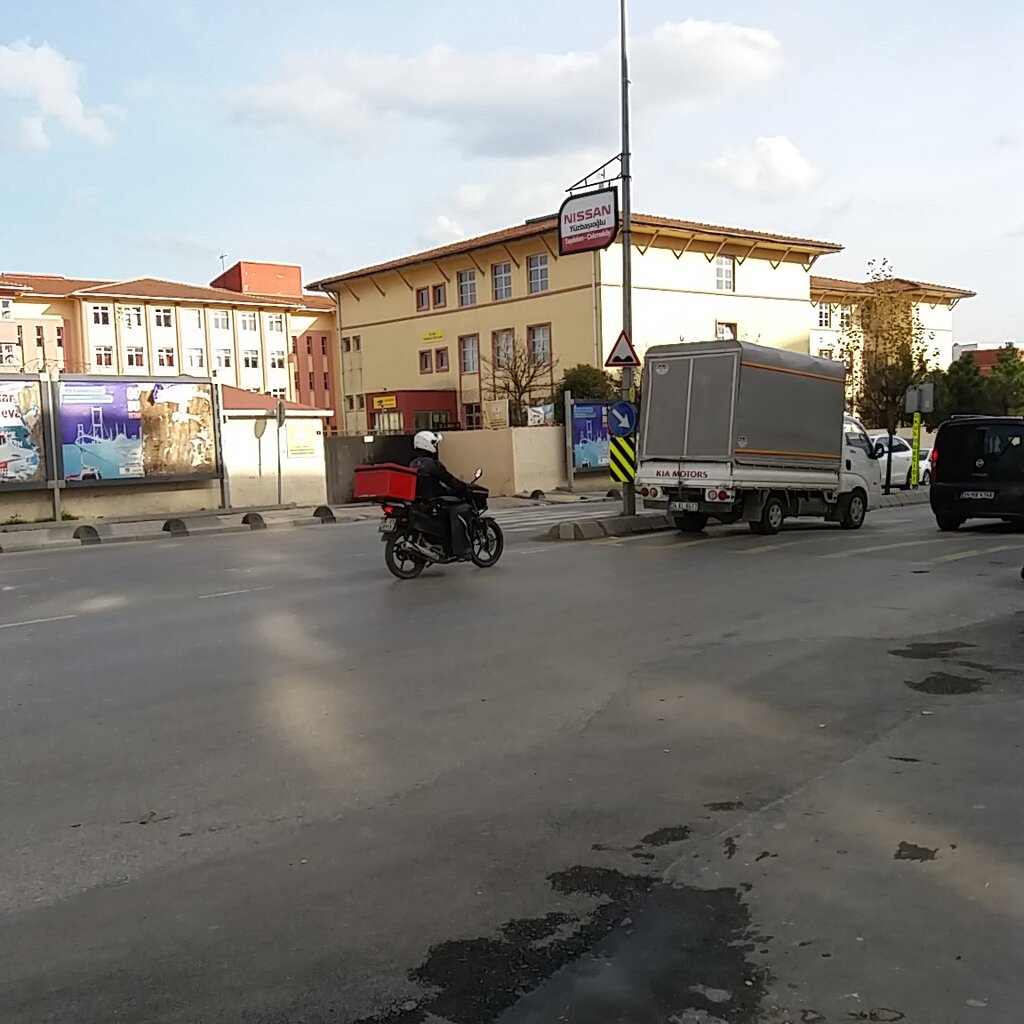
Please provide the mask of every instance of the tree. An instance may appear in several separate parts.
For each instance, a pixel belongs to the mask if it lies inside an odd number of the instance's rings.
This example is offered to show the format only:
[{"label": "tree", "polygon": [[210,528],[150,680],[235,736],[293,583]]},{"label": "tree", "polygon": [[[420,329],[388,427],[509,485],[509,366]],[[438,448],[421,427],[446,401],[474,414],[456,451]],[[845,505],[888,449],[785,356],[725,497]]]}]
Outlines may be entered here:
[{"label": "tree", "polygon": [[1024,411],[1024,362],[1021,358],[1021,353],[1012,342],[1008,342],[997,351],[997,361],[985,383],[987,384],[992,410],[996,415],[1017,415]]},{"label": "tree", "polygon": [[[913,302],[902,284],[894,278],[890,265],[884,261],[868,263],[868,294],[858,303],[857,316],[845,332],[841,352],[849,367],[848,384],[850,401],[860,416],[871,425],[884,427],[891,437],[905,417],[905,394],[909,387],[925,379],[929,368],[928,339]],[[885,483],[887,494],[891,486],[891,456],[886,460]]]},{"label": "tree", "polygon": [[554,402],[556,422],[560,423],[564,422],[564,397],[567,390],[576,401],[614,401],[619,395],[619,385],[611,374],[604,370],[587,364],[578,364],[576,367],[566,370],[563,377],[555,387],[552,401]]},{"label": "tree", "polygon": [[530,345],[510,331],[495,338],[492,358],[481,358],[482,380],[487,381],[487,387],[493,399],[508,399],[509,421],[511,426],[526,426],[528,421],[528,408],[535,398],[552,392],[554,370],[557,364],[551,357],[550,342],[543,346],[537,340]]}]

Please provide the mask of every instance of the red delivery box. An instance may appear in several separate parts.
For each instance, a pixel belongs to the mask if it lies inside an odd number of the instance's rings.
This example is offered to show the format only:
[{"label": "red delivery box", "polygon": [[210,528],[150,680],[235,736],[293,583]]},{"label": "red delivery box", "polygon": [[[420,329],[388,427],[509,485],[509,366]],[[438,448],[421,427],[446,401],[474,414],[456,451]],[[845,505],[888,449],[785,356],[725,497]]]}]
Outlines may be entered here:
[{"label": "red delivery box", "polygon": [[354,474],[354,498],[358,500],[377,500],[412,501],[416,496],[417,474],[415,470],[395,464],[384,463],[373,465],[363,465],[356,468]]}]

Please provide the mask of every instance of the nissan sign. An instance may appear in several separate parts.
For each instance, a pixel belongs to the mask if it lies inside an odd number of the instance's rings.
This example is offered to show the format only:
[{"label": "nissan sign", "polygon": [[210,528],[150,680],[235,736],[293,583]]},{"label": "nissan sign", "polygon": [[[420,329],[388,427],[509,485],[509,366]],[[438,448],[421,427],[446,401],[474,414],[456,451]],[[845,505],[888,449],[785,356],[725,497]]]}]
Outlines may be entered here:
[{"label": "nissan sign", "polygon": [[559,255],[566,255],[604,249],[611,245],[617,235],[619,226],[618,193],[615,188],[606,188],[569,197],[562,205],[559,212]]}]

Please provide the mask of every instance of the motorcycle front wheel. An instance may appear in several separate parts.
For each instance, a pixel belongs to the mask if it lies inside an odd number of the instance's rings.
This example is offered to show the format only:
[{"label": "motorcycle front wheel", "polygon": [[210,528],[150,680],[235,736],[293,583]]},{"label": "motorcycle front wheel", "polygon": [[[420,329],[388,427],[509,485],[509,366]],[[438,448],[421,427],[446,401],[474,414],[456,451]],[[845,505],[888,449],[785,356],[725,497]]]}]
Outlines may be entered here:
[{"label": "motorcycle front wheel", "polygon": [[397,579],[407,580],[415,578],[422,572],[426,565],[425,561],[408,546],[409,537],[406,533],[398,532],[388,537],[385,546],[384,557],[388,569]]},{"label": "motorcycle front wheel", "polygon": [[470,556],[473,563],[480,568],[487,568],[495,565],[501,556],[504,544],[503,532],[497,522],[490,518],[484,518],[476,526],[473,533]]}]

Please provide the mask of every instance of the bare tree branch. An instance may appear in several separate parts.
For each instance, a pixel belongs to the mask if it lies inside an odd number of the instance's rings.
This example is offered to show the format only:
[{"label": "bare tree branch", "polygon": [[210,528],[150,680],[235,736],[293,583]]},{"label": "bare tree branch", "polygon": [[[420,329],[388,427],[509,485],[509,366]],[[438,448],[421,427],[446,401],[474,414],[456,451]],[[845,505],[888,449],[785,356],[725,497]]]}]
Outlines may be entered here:
[{"label": "bare tree branch", "polygon": [[544,398],[552,394],[554,372],[557,362],[551,359],[550,343],[545,350],[532,351],[521,337],[510,334],[495,337],[493,352],[490,357],[481,357],[481,380],[485,381],[493,399],[508,399],[510,425],[526,426],[528,417],[527,409],[537,398]]}]

